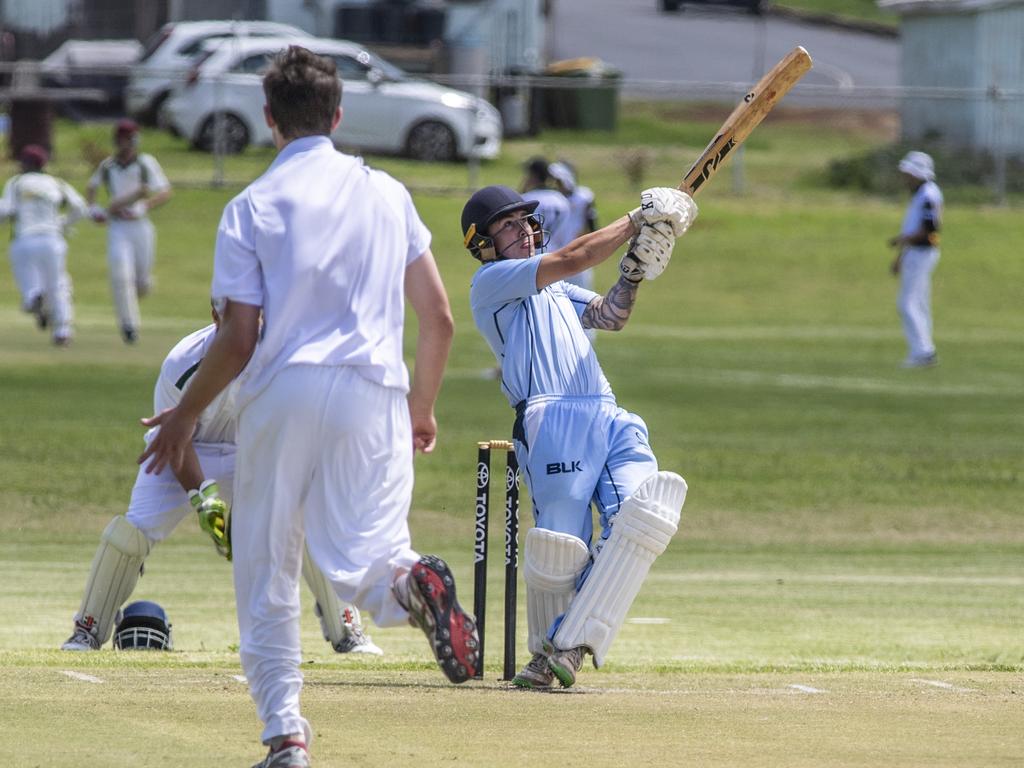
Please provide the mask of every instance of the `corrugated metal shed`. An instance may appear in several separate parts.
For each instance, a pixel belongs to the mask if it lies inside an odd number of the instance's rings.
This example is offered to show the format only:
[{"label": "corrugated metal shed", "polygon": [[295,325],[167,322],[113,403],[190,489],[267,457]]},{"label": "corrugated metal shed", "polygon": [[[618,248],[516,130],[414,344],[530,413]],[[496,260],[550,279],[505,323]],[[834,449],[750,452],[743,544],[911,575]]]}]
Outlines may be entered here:
[{"label": "corrugated metal shed", "polygon": [[880,0],[879,7],[901,14],[902,54],[902,84],[917,92],[905,98],[901,112],[904,137],[912,140],[935,137],[954,144],[1001,153],[1024,154],[1024,0]]}]

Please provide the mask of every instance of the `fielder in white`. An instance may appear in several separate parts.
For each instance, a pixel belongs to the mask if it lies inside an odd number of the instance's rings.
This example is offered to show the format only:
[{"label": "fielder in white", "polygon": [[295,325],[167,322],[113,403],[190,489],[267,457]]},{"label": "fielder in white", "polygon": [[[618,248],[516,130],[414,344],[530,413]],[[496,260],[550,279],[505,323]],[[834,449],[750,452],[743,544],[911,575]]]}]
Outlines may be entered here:
[{"label": "fielder in white", "polygon": [[[111,288],[119,327],[125,343],[136,343],[141,322],[138,299],[148,294],[152,284],[152,272],[155,260],[156,231],[148,216],[149,211],[167,202],[172,194],[171,186],[159,164],[153,156],[139,151],[139,126],[131,120],[119,120],[114,129],[115,154],[101,162],[88,183],[86,196],[93,220],[99,223],[108,223],[107,253]],[[96,204],[98,190],[102,186],[107,190],[108,202],[105,210]]]},{"label": "fielder in white", "polygon": [[908,353],[902,367],[913,368],[934,366],[938,361],[932,334],[931,277],[941,255],[938,246],[943,210],[943,195],[935,180],[934,162],[928,154],[912,150],[901,160],[898,167],[912,195],[903,219],[899,235],[890,239],[889,245],[899,249],[891,267],[892,274],[900,277],[900,289],[897,304],[908,346]]},{"label": "fielder in white", "polygon": [[[569,205],[569,223],[565,226],[570,234],[569,241],[598,229],[594,194],[590,188],[578,184],[573,168],[565,161],[560,161],[550,164],[548,171],[557,188],[565,197]],[[594,282],[594,269],[587,269],[577,275],[570,276],[566,281],[592,291]],[[597,328],[589,328],[586,332],[591,344],[595,343],[597,336]]]},{"label": "fielder in white", "polygon": [[[341,120],[341,85],[334,62],[293,45],[276,57],[264,77],[265,115],[279,153],[268,170],[226,206],[217,235],[212,295],[224,307],[222,327],[180,405],[146,422],[161,429],[140,460],[149,472],[180,465],[199,413],[238,375],[239,432],[232,539],[241,660],[269,750],[260,768],[304,768],[309,765],[310,726],[302,716],[298,588],[303,543],[340,598],[371,612],[380,627],[409,621],[424,631],[442,672],[455,683],[475,675],[479,641],[474,622],[459,606],[451,573],[444,561],[412,550],[407,520],[413,482],[413,452],[433,450],[437,430],[434,408],[454,330],[448,300],[430,248],[430,234],[418,216],[408,191],[391,177],[335,150],[329,136]],[[417,316],[419,330],[412,383],[403,361],[403,325],[406,299]],[[261,308],[265,322],[257,347]]]},{"label": "fielder in white", "polygon": [[[466,247],[482,264],[472,280],[470,298],[474,321],[501,365],[503,391],[517,413],[512,435],[519,463],[532,498],[536,525],[526,535],[522,568],[527,592],[528,646],[534,657],[512,681],[518,687],[540,689],[573,685],[585,654],[592,653],[595,667],[601,664],[655,558],[664,551],[677,528],[687,488],[682,476],[659,470],[642,418],[619,408],[584,330],[621,330],[631,314],[641,280],[657,278],[668,264],[676,237],[684,233],[698,213],[692,198],[676,190],[659,188],[644,191],[640,208],[556,251],[537,255],[543,235],[533,214],[538,206],[507,187],[495,186],[477,191],[463,208],[462,225]],[[631,238],[631,250],[620,260],[620,278],[604,296],[571,284],[564,279],[603,262]],[[602,529],[593,545],[591,503],[597,507]]]},{"label": "fielder in white", "polygon": [[13,238],[10,250],[11,267],[22,299],[22,310],[35,314],[40,328],[52,327],[53,342],[59,346],[68,344],[73,334],[72,282],[66,268],[67,244],[64,235],[65,229],[87,213],[86,201],[66,182],[43,172],[49,156],[44,147],[28,144],[20,153],[21,174],[15,176],[6,183],[0,202],[0,218],[13,218]]},{"label": "fielder in white", "polygon": [[[210,534],[219,553],[231,559],[227,505],[231,503],[236,453],[236,385],[230,385],[203,411],[181,467],[150,475],[140,468],[126,514],[115,517],[105,529],[93,561],[71,637],[61,646],[63,650],[80,651],[97,650],[110,639],[120,608],[134,591],[146,557],[155,545],[166,538],[195,508],[201,528]],[[325,637],[337,652],[383,653],[363,632],[357,608],[342,605],[321,572],[305,557],[302,570],[315,599],[314,609]],[[219,320],[214,312],[214,323],[185,337],[170,352],[163,363],[154,390],[154,413],[177,406],[213,342]],[[146,435],[147,444],[157,431],[152,428]]]}]

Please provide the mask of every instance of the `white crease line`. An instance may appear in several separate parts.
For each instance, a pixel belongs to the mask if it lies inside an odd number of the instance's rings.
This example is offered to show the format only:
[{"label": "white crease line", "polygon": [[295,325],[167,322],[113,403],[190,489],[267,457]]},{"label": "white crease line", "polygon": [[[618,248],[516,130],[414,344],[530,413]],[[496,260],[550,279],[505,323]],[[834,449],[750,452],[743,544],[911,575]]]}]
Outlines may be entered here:
[{"label": "white crease line", "polygon": [[805,693],[813,694],[817,694],[826,693],[827,691],[809,686],[804,685],[800,684],[792,684],[788,686],[788,687],[797,691]]},{"label": "white crease line", "polygon": [[[701,384],[747,386],[769,386],[791,390],[819,390],[846,391],[859,393],[933,397],[970,396],[1020,397],[1020,389],[979,385],[936,385],[932,383],[909,381],[904,382],[871,378],[801,374],[773,373],[763,371],[711,369],[699,371],[676,367],[666,368],[646,367],[643,372],[646,377],[675,383],[686,381]],[[493,378],[493,367],[475,369],[451,368],[446,370],[446,379],[469,379],[488,380]]]},{"label": "white crease line", "polygon": [[241,675],[232,675],[232,678],[238,682],[242,684],[247,684],[247,679],[245,676]]},{"label": "white crease line", "polygon": [[934,585],[1011,587],[1024,587],[1024,577],[978,576],[941,576],[906,574],[810,574],[788,573],[784,571],[766,572],[690,571],[683,573],[653,573],[648,578],[657,581],[755,583],[780,579],[785,582],[808,584],[884,584],[929,586]]},{"label": "white crease line", "polygon": [[914,678],[910,680],[913,682],[955,692],[974,692],[974,689],[959,687],[943,681],[930,680],[918,678]]},{"label": "white crease line", "polygon": [[634,618],[628,618],[627,623],[633,624],[652,625],[667,624],[671,621],[669,618],[659,617],[636,617]]},{"label": "white crease line", "polygon": [[66,670],[61,673],[73,679],[96,684],[101,684],[105,681],[101,679],[87,674]]},{"label": "white crease line", "polygon": [[[653,324],[630,324],[628,333],[643,336],[697,341],[702,340],[725,341],[774,340],[782,341],[795,340],[891,340],[896,341],[903,338],[898,329],[891,326],[882,327],[876,326],[753,326],[749,325],[731,326],[672,326]],[[1021,343],[1021,334],[1013,329],[978,328],[943,333],[942,340],[960,343],[975,342],[1003,342],[1017,344]],[[609,334],[609,342],[620,343],[625,337]]]}]

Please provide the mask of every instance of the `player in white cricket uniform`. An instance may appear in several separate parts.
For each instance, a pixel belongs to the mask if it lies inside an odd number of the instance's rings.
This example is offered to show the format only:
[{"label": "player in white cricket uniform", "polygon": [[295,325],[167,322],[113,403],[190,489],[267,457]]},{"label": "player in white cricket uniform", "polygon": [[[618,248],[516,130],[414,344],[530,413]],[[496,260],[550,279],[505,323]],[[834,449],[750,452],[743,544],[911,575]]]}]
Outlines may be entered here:
[{"label": "player in white cricket uniform", "polygon": [[[552,253],[536,254],[541,234],[533,214],[538,206],[505,186],[479,189],[467,202],[461,218],[466,247],[482,264],[474,276],[469,294],[474,320],[502,367],[502,390],[517,413],[512,438],[532,499],[536,525],[526,536],[522,566],[527,590],[529,647],[534,657],[512,682],[522,688],[550,688],[556,677],[563,686],[573,685],[585,652],[591,652],[599,666],[654,558],[664,550],[677,526],[686,488],[681,476],[659,470],[642,418],[619,408],[585,332],[587,328],[620,330],[629,318],[641,279],[657,277],[666,266],[676,237],[684,232],[697,213],[690,197],[671,189],[646,190],[640,208]],[[632,237],[631,251],[620,262],[621,277],[604,297],[563,280],[604,261]],[[597,507],[602,529],[592,550],[591,503]]]},{"label": "player in white cricket uniform", "polygon": [[[155,260],[156,231],[148,216],[149,211],[167,202],[172,194],[171,186],[159,164],[153,156],[139,151],[139,126],[130,120],[121,120],[116,124],[114,132],[115,154],[102,161],[88,183],[86,198],[91,207],[93,219],[99,223],[108,222],[108,263],[112,294],[120,330],[124,341],[130,344],[136,342],[141,322],[138,300],[149,292],[152,282],[152,272]],[[102,185],[106,190],[109,199],[105,210],[95,205],[98,190]]]},{"label": "player in white cricket uniform", "polygon": [[932,336],[931,277],[941,255],[938,246],[943,207],[943,195],[935,180],[934,163],[930,156],[923,152],[911,151],[901,160],[898,166],[912,194],[898,235],[888,242],[899,250],[891,266],[892,274],[900,276],[901,284],[897,303],[909,351],[902,367],[912,368],[934,366],[938,361]]},{"label": "player in white cricket uniform", "polygon": [[569,202],[561,192],[550,185],[553,181],[549,171],[549,165],[544,158],[537,157],[528,161],[524,167],[525,173],[521,189],[523,198],[529,201],[537,201],[537,207],[534,213],[541,221],[542,227],[547,236],[541,249],[545,252],[552,252],[564,247],[575,238],[577,233],[573,231]]},{"label": "player in white cricket uniform", "polygon": [[[569,240],[594,231],[598,228],[594,194],[590,188],[578,185],[572,168],[566,161],[559,161],[551,164],[548,169],[551,177],[558,189],[565,197],[569,205],[569,218],[566,228],[571,234]],[[593,270],[589,269],[577,275],[571,276],[566,281],[589,290],[593,289],[594,277]],[[585,331],[592,344],[596,341],[597,329],[591,328]]]},{"label": "player in white cricket uniform", "polygon": [[569,203],[570,214],[570,222],[568,229],[573,233],[572,239],[594,231],[598,228],[594,193],[590,188],[578,184],[573,168],[565,161],[559,161],[549,165],[549,174]]},{"label": "player in white cricket uniform", "polygon": [[[226,516],[231,499],[236,457],[236,384],[229,385],[202,413],[182,468],[176,472],[170,467],[153,475],[139,469],[126,515],[115,517],[105,530],[92,565],[71,637],[61,646],[65,650],[97,650],[110,639],[118,611],[135,589],[144,560],[153,547],[166,538],[195,507],[201,526],[210,533],[219,552],[231,559]],[[321,573],[307,562],[303,571],[315,598],[315,610],[325,637],[337,652],[382,653],[363,632],[358,611],[351,606],[342,606]],[[208,351],[216,334],[218,318],[214,313],[214,323],[183,338],[164,359],[154,390],[153,402],[155,414],[177,406]],[[155,428],[146,433],[147,444],[154,436]]]},{"label": "player in white cricket uniform", "polygon": [[[239,450],[232,535],[241,660],[263,726],[264,768],[308,767],[309,724],[301,715],[298,583],[304,538],[310,554],[341,598],[371,612],[380,626],[412,621],[426,633],[442,671],[455,683],[474,676],[479,639],[473,621],[459,607],[450,570],[439,558],[421,557],[412,548],[407,520],[413,481],[413,448],[432,451],[436,438],[435,403],[453,333],[450,307],[429,246],[430,235],[417,213],[407,190],[393,178],[335,150],[329,136],[341,119],[341,85],[333,62],[293,45],[277,56],[264,77],[265,114],[279,152],[270,169],[226,206],[217,235],[212,294],[224,307],[222,328],[179,407],[146,422],[162,428],[141,459],[152,472],[179,463],[199,412],[238,372]],[[415,372],[411,385],[403,359],[404,302],[408,300],[419,320]],[[262,337],[256,346],[261,308],[264,320]]]},{"label": "player in white cricket uniform", "polygon": [[12,270],[22,298],[22,310],[36,314],[40,329],[52,325],[53,342],[59,346],[67,345],[72,336],[73,307],[71,297],[71,279],[66,268],[67,244],[64,237],[65,229],[87,213],[86,201],[66,182],[43,172],[49,156],[44,147],[28,144],[20,154],[22,173],[7,181],[0,199],[0,218],[13,218],[13,238],[10,250]]}]

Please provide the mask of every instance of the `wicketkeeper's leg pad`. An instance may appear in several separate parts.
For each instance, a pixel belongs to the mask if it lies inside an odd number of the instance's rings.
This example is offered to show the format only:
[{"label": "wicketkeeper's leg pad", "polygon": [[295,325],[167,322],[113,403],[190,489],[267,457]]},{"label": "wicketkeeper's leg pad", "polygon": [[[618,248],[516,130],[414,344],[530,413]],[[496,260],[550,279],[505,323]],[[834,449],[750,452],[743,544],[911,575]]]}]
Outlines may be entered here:
[{"label": "wicketkeeper's leg pad", "polygon": [[567,610],[574,595],[577,577],[587,564],[589,559],[588,546],[576,536],[535,527],[527,532],[524,547],[523,575],[527,593],[528,647],[531,653],[539,653],[549,630],[555,620]]},{"label": "wicketkeeper's leg pad", "polygon": [[109,639],[114,627],[117,611],[132,593],[137,583],[143,563],[150,550],[151,546],[145,535],[123,516],[116,516],[102,533],[100,544],[94,557],[77,620],[91,625],[99,644],[103,646]]},{"label": "wicketkeeper's leg pad", "polygon": [[302,570],[303,576],[313,595],[316,602],[316,612],[319,619],[324,638],[334,646],[340,644],[345,639],[347,634],[343,619],[341,603],[330,582],[314,562],[310,554],[307,546],[304,551]]},{"label": "wicketkeeper's leg pad", "polygon": [[612,532],[578,594],[572,602],[553,638],[555,647],[566,649],[583,646],[593,653],[595,667],[600,667],[656,557],[663,553],[677,529],[687,488],[682,476],[669,472],[657,472],[642,483],[631,497],[624,501],[612,524]]}]

